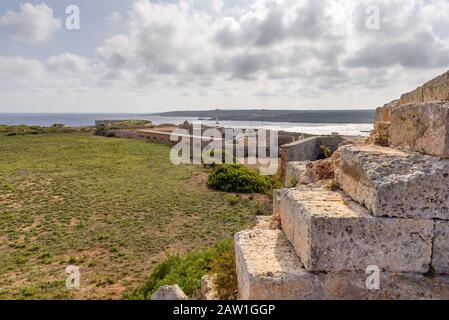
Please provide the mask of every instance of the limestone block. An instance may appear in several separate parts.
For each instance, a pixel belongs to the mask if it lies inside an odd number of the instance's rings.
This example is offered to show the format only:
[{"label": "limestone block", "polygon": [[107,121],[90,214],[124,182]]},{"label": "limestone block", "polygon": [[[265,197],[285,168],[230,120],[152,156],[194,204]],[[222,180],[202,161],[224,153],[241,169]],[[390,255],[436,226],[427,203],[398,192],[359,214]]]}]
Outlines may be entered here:
[{"label": "limestone block", "polygon": [[430,269],[433,229],[433,221],[422,219],[377,218],[370,215],[368,210],[356,203],[342,193],[329,191],[325,189],[305,188],[299,189],[286,189],[283,193],[281,199],[281,216],[282,226],[288,240],[292,243],[306,270],[327,272],[358,271],[364,270],[371,265],[375,265],[384,270],[394,272],[410,272],[425,273]]},{"label": "limestone block", "polygon": [[449,221],[435,221],[435,234],[433,252],[432,261],[432,265],[437,273],[449,274]]},{"label": "limestone block", "polygon": [[315,277],[304,270],[299,260],[281,230],[248,230],[236,234],[235,239],[236,262],[238,281],[239,299],[246,300],[252,299],[263,300],[284,300],[307,299],[312,298],[315,290]]},{"label": "limestone block", "polygon": [[204,275],[201,279],[201,296],[203,300],[220,300],[218,290],[217,292],[216,283],[216,279],[217,279],[216,275]]},{"label": "limestone block", "polygon": [[380,272],[379,290],[369,290],[366,286],[367,279],[370,275],[363,272],[325,273],[312,273],[305,270],[282,231],[264,230],[247,230],[237,234],[235,238],[236,258],[239,292],[239,298],[243,300],[307,300],[311,299],[326,300],[350,300],[354,299],[375,300],[392,299],[396,300],[423,299],[449,299],[449,276],[424,277],[422,274]]},{"label": "limestone block", "polygon": [[375,119],[375,123],[380,122],[389,122],[390,120],[390,114],[391,110],[397,106],[399,102],[399,100],[395,100],[383,106],[376,109]]},{"label": "limestone block", "polygon": [[356,201],[368,208],[374,216],[379,216],[410,218],[436,218],[449,220],[449,161],[415,153],[402,151],[395,149],[368,145],[363,146],[345,146],[340,149],[341,159],[335,162],[336,179],[343,191]]},{"label": "limestone block", "polygon": [[177,284],[175,285],[168,286],[168,285],[160,287],[156,292],[152,295],[151,300],[188,300],[188,298],[179,286]]},{"label": "limestone block", "polygon": [[449,101],[449,71],[426,83],[422,86],[410,92],[403,95],[402,96],[399,102],[400,105],[404,104],[415,103],[431,102],[440,101]]},{"label": "limestone block", "polygon": [[407,104],[395,108],[391,111],[390,118],[390,130],[391,144],[394,146],[401,146],[408,147],[412,150],[446,159],[449,158],[449,102],[442,102],[438,103]]},{"label": "limestone block", "polygon": [[[300,180],[301,174],[306,170],[306,166],[308,162],[309,161],[294,161],[292,162],[288,162],[286,165],[285,182],[285,186],[288,188],[292,188],[296,187],[296,186]],[[292,182],[296,182],[293,186]]]}]

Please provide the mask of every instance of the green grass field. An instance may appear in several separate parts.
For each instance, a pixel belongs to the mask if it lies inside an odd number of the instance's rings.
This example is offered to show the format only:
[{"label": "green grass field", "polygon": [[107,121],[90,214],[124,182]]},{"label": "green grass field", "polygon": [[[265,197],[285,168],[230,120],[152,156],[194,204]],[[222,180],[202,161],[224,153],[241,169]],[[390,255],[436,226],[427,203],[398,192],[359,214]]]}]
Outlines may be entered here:
[{"label": "green grass field", "polygon": [[[0,299],[116,299],[133,290],[145,281],[155,264],[165,258],[167,254],[209,247],[220,240],[228,238],[245,227],[260,208],[260,203],[247,196],[242,196],[240,201],[229,201],[228,195],[206,188],[207,170],[197,166],[173,166],[169,160],[169,147],[140,141],[98,137],[87,134],[44,134],[46,135],[0,136]],[[81,290],[71,292],[65,288],[65,269],[71,263],[81,268]]]}]

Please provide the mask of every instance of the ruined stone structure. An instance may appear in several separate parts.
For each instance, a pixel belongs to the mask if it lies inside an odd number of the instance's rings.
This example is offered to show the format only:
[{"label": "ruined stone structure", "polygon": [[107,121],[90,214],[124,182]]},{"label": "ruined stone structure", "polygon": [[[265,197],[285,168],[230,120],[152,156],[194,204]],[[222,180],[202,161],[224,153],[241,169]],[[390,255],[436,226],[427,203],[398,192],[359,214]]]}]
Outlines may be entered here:
[{"label": "ruined stone structure", "polygon": [[[285,165],[287,189],[277,190],[274,194],[274,213],[271,224],[265,219],[253,229],[240,232],[235,237],[235,247],[240,299],[449,299],[449,72],[403,97],[377,110],[375,129],[371,137],[365,142],[342,142],[330,158],[316,162],[302,160],[303,152],[310,149],[310,141],[295,144],[289,152],[291,156]],[[379,143],[379,135],[387,134],[388,138]],[[379,287],[374,281],[379,270]]]}]

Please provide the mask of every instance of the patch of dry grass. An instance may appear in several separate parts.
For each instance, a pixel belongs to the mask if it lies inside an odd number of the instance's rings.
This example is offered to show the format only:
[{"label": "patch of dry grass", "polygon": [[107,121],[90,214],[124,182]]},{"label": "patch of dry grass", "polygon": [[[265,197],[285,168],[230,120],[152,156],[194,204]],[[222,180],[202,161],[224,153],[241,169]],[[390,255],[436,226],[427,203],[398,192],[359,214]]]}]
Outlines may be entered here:
[{"label": "patch of dry grass", "polygon": [[[87,134],[48,134],[44,135],[0,137],[0,299],[115,299],[141,285],[148,276],[156,263],[164,259],[168,253],[184,253],[190,250],[210,247],[216,242],[230,237],[249,223],[260,205],[254,198],[245,198],[237,203],[231,205],[223,193],[212,191],[206,187],[207,170],[198,166],[173,166],[169,160],[169,147],[140,141],[98,137]],[[70,264],[74,264],[81,268],[81,288],[78,292],[65,289],[65,268]]]}]

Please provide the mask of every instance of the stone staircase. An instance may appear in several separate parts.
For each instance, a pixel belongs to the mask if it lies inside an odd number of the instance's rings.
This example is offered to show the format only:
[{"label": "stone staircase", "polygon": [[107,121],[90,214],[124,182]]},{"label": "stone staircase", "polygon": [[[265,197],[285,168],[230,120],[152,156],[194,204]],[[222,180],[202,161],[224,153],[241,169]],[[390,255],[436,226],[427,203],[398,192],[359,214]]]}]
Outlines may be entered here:
[{"label": "stone staircase", "polygon": [[[280,299],[285,300],[308,299],[449,299],[449,162],[446,158],[449,148],[444,144],[428,144],[425,154],[416,149],[415,140],[396,138],[401,136],[400,126],[410,117],[410,121],[440,123],[439,129],[432,124],[420,129],[424,137],[431,137],[438,133],[435,139],[449,136],[449,103],[438,103],[438,108],[421,109],[429,105],[427,100],[415,104],[399,105],[397,101],[387,115],[394,114],[401,108],[403,116],[378,116],[381,121],[394,129],[395,139],[402,142],[394,147],[383,147],[367,143],[357,143],[340,146],[331,159],[335,179],[329,181],[334,187],[326,187],[325,183],[311,183],[300,177],[311,167],[307,162],[295,162],[286,169],[299,181],[299,185],[290,189],[276,190],[274,194],[274,210],[273,221],[280,221],[280,228],[264,219],[255,228],[238,233],[235,237],[235,247],[240,299],[249,300]],[[375,271],[379,271],[379,286],[373,285]],[[404,130],[402,136],[410,136],[410,130]]]}]

